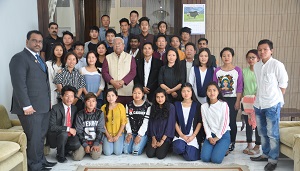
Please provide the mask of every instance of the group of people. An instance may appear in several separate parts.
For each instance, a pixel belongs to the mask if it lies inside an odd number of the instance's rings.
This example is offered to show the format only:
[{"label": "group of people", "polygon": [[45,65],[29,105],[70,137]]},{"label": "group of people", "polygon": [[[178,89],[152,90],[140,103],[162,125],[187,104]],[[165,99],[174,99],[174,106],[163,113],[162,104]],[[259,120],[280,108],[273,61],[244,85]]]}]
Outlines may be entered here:
[{"label": "group of people", "polygon": [[[242,69],[233,64],[234,50],[227,46],[219,53],[223,64],[217,67],[217,61],[208,48],[208,40],[202,37],[198,41],[198,54],[195,43],[189,42],[191,29],[186,27],[182,28],[179,36],[167,35],[167,23],[163,21],[158,23],[159,34],[155,36],[149,33],[149,20],[146,16],[139,18],[138,11],[131,11],[130,16],[131,24],[125,17],[120,20],[121,33],[116,34],[115,30],[109,28],[109,15],[101,16],[102,27],[92,26],[90,30],[90,41],[85,43],[73,42],[73,34],[65,30],[61,39],[57,35],[58,24],[49,23],[49,36],[44,39],[38,30],[28,31],[25,49],[11,58],[10,69],[13,92],[12,112],[18,115],[28,140],[27,154],[29,170],[50,170],[56,163],[48,162],[43,155],[44,140],[47,136],[46,144],[53,148],[57,148],[57,162],[67,162],[66,155],[71,154],[74,160],[80,160],[88,153],[94,159],[98,159],[102,153],[106,155],[114,155],[128,154],[139,155],[144,151],[149,158],[156,157],[163,160],[171,149],[188,161],[201,160],[205,162],[221,163],[226,155],[235,149],[235,144],[237,131],[236,118],[238,110],[242,108],[247,122],[246,131],[248,145],[243,152],[250,155],[259,154],[262,144],[262,155],[250,159],[254,161],[269,161],[264,170],[272,170],[276,169],[279,152],[279,115],[283,102],[283,95],[287,86],[288,76],[283,64],[272,57],[273,43],[266,39],[260,41],[256,49],[250,50],[245,56],[250,67]],[[252,146],[253,129],[255,129],[256,145]]]}]

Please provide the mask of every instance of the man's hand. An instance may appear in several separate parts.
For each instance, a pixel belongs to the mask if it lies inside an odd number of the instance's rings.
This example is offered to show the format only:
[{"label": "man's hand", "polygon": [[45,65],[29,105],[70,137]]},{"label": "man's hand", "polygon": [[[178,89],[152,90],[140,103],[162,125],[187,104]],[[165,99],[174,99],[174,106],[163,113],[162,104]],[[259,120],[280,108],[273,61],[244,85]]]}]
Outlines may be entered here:
[{"label": "man's hand", "polygon": [[91,151],[91,149],[89,145],[84,148],[85,153],[90,153]]},{"label": "man's hand", "polygon": [[91,151],[94,151],[99,152],[100,150],[100,146],[92,146]]},{"label": "man's hand", "polygon": [[72,128],[70,128],[69,133],[73,136],[77,135],[76,134],[76,129]]},{"label": "man's hand", "polygon": [[179,95],[175,92],[172,92],[171,94],[173,98],[175,98]]},{"label": "man's hand", "polygon": [[149,94],[150,93],[150,89],[146,87],[143,87],[143,89],[145,94]]},{"label": "man's hand", "polygon": [[31,115],[35,112],[36,112],[33,108],[33,107],[28,108],[30,109],[24,110],[24,114],[27,115]]}]

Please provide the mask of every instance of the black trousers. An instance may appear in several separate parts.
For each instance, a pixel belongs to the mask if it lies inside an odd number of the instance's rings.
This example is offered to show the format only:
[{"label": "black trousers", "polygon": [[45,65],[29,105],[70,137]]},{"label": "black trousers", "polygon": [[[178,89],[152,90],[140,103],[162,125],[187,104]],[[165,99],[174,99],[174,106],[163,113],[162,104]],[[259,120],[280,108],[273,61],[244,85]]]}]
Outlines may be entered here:
[{"label": "black trousers", "polygon": [[18,117],[20,121],[27,138],[27,158],[28,170],[31,171],[40,171],[42,167],[42,164],[46,162],[46,160],[44,156],[44,143],[45,137],[47,133],[49,124],[50,114],[49,112],[45,113],[35,113],[31,115],[18,115]]},{"label": "black trousers", "polygon": [[157,148],[153,148],[151,144],[152,144],[151,140],[149,141],[148,142],[146,148],[146,155],[150,158],[152,158],[156,156],[158,159],[162,159],[165,158],[168,152],[171,145],[171,142],[164,142],[161,146]]},{"label": "black trousers", "polygon": [[68,132],[58,132],[60,133],[54,132],[49,132],[48,135],[48,141],[51,148],[53,148],[57,147],[57,156],[61,157],[65,157],[66,153],[67,153],[70,151],[74,151],[80,148],[81,144],[77,135],[75,136],[68,136]]},{"label": "black trousers", "polygon": [[236,102],[236,97],[225,97],[225,99],[228,105],[230,112],[230,121],[229,125],[231,130],[230,132],[231,138],[231,143],[235,143],[236,139],[237,131],[237,126],[236,119],[238,111],[236,110],[235,110],[234,106]]}]

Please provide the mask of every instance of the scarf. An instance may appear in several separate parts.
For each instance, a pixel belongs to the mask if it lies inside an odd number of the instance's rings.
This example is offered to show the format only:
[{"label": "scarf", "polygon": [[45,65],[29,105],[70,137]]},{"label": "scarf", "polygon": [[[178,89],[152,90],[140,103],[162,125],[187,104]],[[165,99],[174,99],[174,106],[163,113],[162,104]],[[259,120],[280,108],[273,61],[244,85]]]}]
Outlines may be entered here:
[{"label": "scarf", "polygon": [[183,112],[181,102],[175,102],[174,105],[175,105],[176,113],[181,130],[183,134],[188,135],[190,131],[192,124],[192,122],[194,118],[196,112],[197,102],[192,102],[192,103],[189,113],[189,117],[186,125],[185,125]]}]

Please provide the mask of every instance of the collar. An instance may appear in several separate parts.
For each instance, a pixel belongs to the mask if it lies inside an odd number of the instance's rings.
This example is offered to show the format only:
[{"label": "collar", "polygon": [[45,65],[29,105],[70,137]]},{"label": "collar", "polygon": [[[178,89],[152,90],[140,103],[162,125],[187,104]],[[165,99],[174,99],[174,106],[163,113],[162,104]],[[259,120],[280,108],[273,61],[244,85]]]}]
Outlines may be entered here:
[{"label": "collar", "polygon": [[36,53],[31,50],[27,47],[24,47],[36,58],[38,58],[34,55],[38,54],[39,56],[39,53]]},{"label": "collar", "polygon": [[72,105],[68,106],[62,102],[64,109],[67,110],[68,108],[69,106],[71,111],[71,106]]},{"label": "collar", "polygon": [[144,59],[144,62],[147,63],[151,63],[152,61],[152,55],[148,62]]},{"label": "collar", "polygon": [[95,113],[96,109],[95,108],[92,112],[88,112],[86,108],[84,109],[86,114],[90,114]]}]

